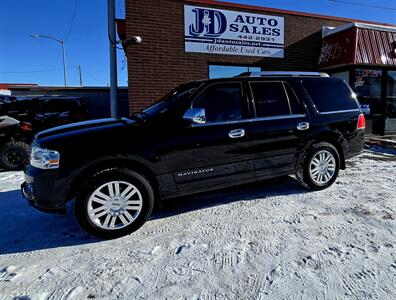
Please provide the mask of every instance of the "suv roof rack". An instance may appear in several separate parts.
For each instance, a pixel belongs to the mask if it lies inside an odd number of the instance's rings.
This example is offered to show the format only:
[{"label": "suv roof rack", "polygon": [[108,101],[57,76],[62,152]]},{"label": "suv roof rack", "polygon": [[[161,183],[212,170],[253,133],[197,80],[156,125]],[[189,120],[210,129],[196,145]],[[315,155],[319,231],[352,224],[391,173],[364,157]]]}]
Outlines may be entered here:
[{"label": "suv roof rack", "polygon": [[264,71],[260,72],[245,72],[238,75],[235,77],[264,77],[268,76],[268,77],[272,76],[297,77],[328,77],[330,76],[326,73],[320,72],[308,72],[288,71]]}]

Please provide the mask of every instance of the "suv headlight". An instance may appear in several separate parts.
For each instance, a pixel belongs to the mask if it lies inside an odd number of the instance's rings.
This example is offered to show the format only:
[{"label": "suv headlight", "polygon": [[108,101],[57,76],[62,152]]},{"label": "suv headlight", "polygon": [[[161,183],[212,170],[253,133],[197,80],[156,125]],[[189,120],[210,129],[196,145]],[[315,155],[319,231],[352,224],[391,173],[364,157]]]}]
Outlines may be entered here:
[{"label": "suv headlight", "polygon": [[58,151],[40,148],[36,146],[32,147],[30,162],[31,166],[41,169],[55,169],[59,167],[60,157],[60,155]]}]

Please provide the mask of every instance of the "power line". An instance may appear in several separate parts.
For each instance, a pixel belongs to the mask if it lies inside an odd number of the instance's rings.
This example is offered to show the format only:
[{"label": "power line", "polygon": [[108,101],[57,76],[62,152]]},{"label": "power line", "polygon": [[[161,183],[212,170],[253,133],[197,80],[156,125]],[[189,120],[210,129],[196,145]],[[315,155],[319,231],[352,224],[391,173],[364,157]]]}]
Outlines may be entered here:
[{"label": "power line", "polygon": [[[24,71],[0,71],[0,74],[24,74],[39,73],[54,72],[59,71],[64,69],[62,68],[57,68],[55,69],[38,70]],[[71,67],[67,69],[74,69],[77,67]]]},{"label": "power line", "polygon": [[345,4],[359,6],[374,8],[380,9],[391,10],[395,10],[396,12],[396,8],[381,6],[366,4],[362,3],[358,3],[350,1],[338,0],[330,0],[328,1],[335,2]]},{"label": "power line", "polygon": [[93,76],[85,69],[84,70],[84,74],[88,75],[88,77],[89,77],[93,80],[98,83],[101,83],[101,81],[97,79],[97,78]]},{"label": "power line", "polygon": [[65,40],[67,40],[71,32],[73,27],[76,14],[79,2],[79,0],[75,0],[75,3],[72,16],[71,22],[69,27],[69,31],[68,29],[66,36],[65,34]]}]

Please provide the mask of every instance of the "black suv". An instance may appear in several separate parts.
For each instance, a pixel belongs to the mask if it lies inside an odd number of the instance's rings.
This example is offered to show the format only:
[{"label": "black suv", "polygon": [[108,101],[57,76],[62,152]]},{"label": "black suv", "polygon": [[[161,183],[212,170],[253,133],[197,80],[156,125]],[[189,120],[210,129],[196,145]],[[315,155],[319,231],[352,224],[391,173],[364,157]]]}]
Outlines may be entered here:
[{"label": "black suv", "polygon": [[345,169],[345,160],[357,155],[363,150],[365,120],[352,89],[343,81],[320,73],[272,72],[264,72],[256,74],[246,73],[235,78],[197,81],[181,85],[158,102],[140,113],[133,114],[130,118],[97,120],[62,126],[39,133],[33,142],[30,165],[26,172],[26,181],[22,187],[24,196],[37,208],[48,211],[64,211],[66,201],[75,198],[75,213],[80,225],[88,232],[100,238],[113,238],[128,234],[138,229],[160,202],[173,197],[211,190],[281,176],[293,174],[302,185],[312,190],[321,190],[333,184],[338,175],[339,169]]}]

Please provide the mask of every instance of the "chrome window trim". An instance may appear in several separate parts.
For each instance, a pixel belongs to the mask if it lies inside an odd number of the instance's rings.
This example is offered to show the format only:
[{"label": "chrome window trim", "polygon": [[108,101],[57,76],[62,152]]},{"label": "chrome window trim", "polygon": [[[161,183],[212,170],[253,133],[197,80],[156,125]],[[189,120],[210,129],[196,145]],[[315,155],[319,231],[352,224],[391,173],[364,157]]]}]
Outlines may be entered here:
[{"label": "chrome window trim", "polygon": [[282,81],[282,86],[287,99],[289,110],[290,114],[293,114],[291,107],[290,100],[289,96],[286,89],[284,81]]},{"label": "chrome window trim", "polygon": [[332,111],[323,112],[319,112],[319,114],[323,115],[334,114],[341,113],[356,112],[360,112],[360,109],[350,109],[346,110],[342,110]]},{"label": "chrome window trim", "polygon": [[225,125],[229,125],[245,123],[251,122],[250,123],[262,121],[280,120],[285,119],[287,119],[302,118],[307,116],[304,114],[294,114],[292,115],[284,115],[269,117],[253,118],[240,120],[230,121],[217,122],[202,124],[192,124],[191,127],[201,127],[208,126]]},{"label": "chrome window trim", "polygon": [[191,127],[193,128],[198,127],[215,126],[224,125],[228,125],[244,123],[251,123],[251,119],[250,118],[248,119],[234,120],[226,121],[214,122],[202,124],[192,124]]},{"label": "chrome window trim", "polygon": [[251,120],[252,122],[261,121],[278,120],[286,119],[290,119],[306,117],[306,115],[304,114],[292,114],[288,115],[282,115],[269,117],[265,117],[255,118]]},{"label": "chrome window trim", "polygon": [[[257,112],[255,99],[252,88],[251,81],[248,81],[247,84],[248,84],[251,98],[251,101],[248,102],[251,102],[253,108],[254,116],[255,117],[257,117]],[[250,103],[249,104],[250,106]]]}]

